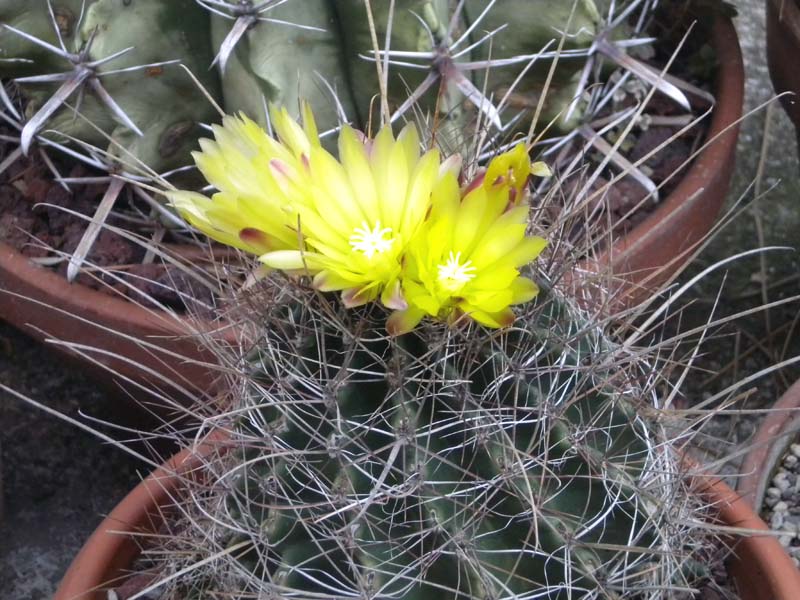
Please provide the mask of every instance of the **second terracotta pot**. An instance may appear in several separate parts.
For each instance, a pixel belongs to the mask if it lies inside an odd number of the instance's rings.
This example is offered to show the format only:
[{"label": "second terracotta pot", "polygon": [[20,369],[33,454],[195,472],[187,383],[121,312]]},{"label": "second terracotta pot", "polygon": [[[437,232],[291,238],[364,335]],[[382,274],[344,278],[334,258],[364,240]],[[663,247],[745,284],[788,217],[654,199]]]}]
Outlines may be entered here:
[{"label": "second terracotta pot", "polygon": [[[740,471],[741,475],[737,483],[737,491],[748,504],[758,513],[762,510],[766,491],[779,463],[792,443],[796,443],[800,434],[800,381],[796,381],[772,407],[749,442],[750,450],[745,456]],[[800,587],[798,587],[798,598],[800,598]]]}]

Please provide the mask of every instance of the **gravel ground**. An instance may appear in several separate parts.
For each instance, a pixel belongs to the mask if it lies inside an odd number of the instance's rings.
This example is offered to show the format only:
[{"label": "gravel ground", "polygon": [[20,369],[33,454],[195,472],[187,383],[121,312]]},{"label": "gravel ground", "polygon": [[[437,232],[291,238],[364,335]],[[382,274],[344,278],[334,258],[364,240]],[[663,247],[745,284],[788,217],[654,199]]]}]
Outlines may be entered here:
[{"label": "gravel ground", "polygon": [[[70,561],[102,518],[140,479],[138,461],[69,424],[30,408],[0,392],[0,415],[5,513],[0,522],[0,597],[4,600],[42,600],[51,596]],[[62,359],[4,324],[0,324],[0,382],[48,406],[72,417],[78,416],[78,411],[106,420],[115,418],[118,399],[113,399]]]},{"label": "gravel ground", "polygon": [[[0,393],[0,436],[5,494],[5,514],[0,525],[0,597],[4,600],[39,600],[51,596],[68,563],[102,517],[140,479],[140,462],[63,422],[33,410]],[[734,252],[769,245],[794,245],[798,242],[800,182],[794,132],[781,109],[756,113],[744,122],[732,199],[745,195],[747,208],[706,249],[682,280]],[[782,310],[747,318],[721,330],[709,342],[684,390],[685,402],[692,406],[746,376],[788,357],[800,355],[800,333],[795,333],[796,304]],[[79,409],[98,418],[114,418],[122,401],[97,388],[58,357],[0,323],[0,381],[64,413],[75,416]],[[793,251],[769,254],[763,264],[757,259],[744,260],[728,268],[717,317],[752,308],[762,302],[764,290],[769,300],[800,293],[798,257]],[[741,0],[736,3],[741,13],[738,23],[746,56],[748,107],[754,107],[771,97],[771,87],[765,66],[763,0]],[[723,460],[752,434],[758,416],[731,412],[714,420],[707,428],[706,446],[710,456]],[[800,374],[796,366],[755,380],[747,387],[751,391],[743,408],[767,408]],[[698,284],[693,293],[693,305],[681,314],[681,329],[708,321],[712,306],[708,298],[714,298],[723,282],[723,272]],[[754,191],[748,188],[758,170],[766,122],[770,122],[760,191],[776,186],[763,199],[754,201]],[[738,459],[735,455],[725,467],[727,473],[735,473]],[[783,526],[794,520],[785,516]]]},{"label": "gravel ground", "polygon": [[784,533],[779,538],[780,543],[788,550],[796,565],[800,567],[800,443],[790,444],[789,450],[782,460],[771,482],[772,486],[767,488],[765,495],[762,515],[772,529]]}]

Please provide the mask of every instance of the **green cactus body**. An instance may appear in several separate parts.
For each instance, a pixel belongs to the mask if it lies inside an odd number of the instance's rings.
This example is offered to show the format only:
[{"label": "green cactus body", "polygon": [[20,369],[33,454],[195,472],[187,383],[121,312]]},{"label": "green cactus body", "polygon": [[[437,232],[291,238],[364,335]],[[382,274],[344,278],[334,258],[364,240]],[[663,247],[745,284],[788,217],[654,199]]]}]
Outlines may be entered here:
[{"label": "green cactus body", "polygon": [[[563,50],[587,49],[596,38],[601,20],[596,3],[590,0],[500,0],[481,19],[473,37],[477,38],[484,33],[503,27],[492,39],[491,43],[480,44],[474,51],[474,60],[504,59],[519,56],[532,56],[546,48],[550,51],[556,50],[564,33]],[[513,97],[510,105],[530,109],[538,103],[553,60],[540,59],[535,62],[521,81],[516,80],[521,71],[527,67],[526,63],[492,68],[487,72],[478,72],[480,86],[483,77],[488,76],[488,89],[493,91],[496,97],[501,96],[513,86]],[[544,104],[543,119],[547,122],[557,119],[574,98],[578,73],[584,65],[584,60],[561,57]],[[478,19],[487,5],[486,0],[467,0],[465,6],[465,18],[470,24]],[[560,129],[571,129],[580,119],[580,112],[575,112],[567,123],[562,119],[557,123]]]},{"label": "green cactus body", "polygon": [[[347,116],[354,113],[341,39],[334,11],[328,0],[311,0],[302,2],[291,1],[276,7],[268,13],[269,18],[321,29],[316,31],[268,21],[260,22],[251,28],[240,41],[223,74],[223,90],[227,112],[242,112],[266,126],[266,103],[272,103],[287,107],[297,117],[301,99],[311,104],[322,130],[336,127],[340,120],[335,101],[322,79],[333,89]],[[220,17],[213,17],[214,47],[220,47],[233,22]]]},{"label": "green cactus body", "polygon": [[[285,105],[296,114],[299,98],[309,99],[323,131],[333,128],[341,121],[329,92],[313,73],[323,75],[336,91],[346,115],[362,129],[380,122],[380,90],[375,63],[363,57],[373,55],[374,41],[363,0],[316,0],[312,3],[288,2],[268,12],[271,18],[324,28],[324,33],[310,32],[280,24],[263,21],[252,26],[240,43],[224,75],[226,107],[231,112],[241,110],[264,124],[264,100]],[[454,5],[447,0],[397,0],[393,6],[388,2],[371,2],[375,38],[382,49],[386,44],[390,24],[389,49],[401,52],[440,52],[436,45],[442,43],[443,54],[464,28],[478,21],[470,40],[475,43],[487,32],[503,27],[492,39],[477,45],[459,60],[483,61],[533,55],[546,48],[555,51],[565,31],[564,50],[586,49],[593,44],[603,22],[595,0],[579,0],[574,3],[557,0],[500,0],[484,16],[487,0],[466,0],[456,30],[446,39]],[[438,140],[446,148],[464,150],[475,114],[455,80],[454,74],[444,69],[443,76],[422,93],[405,117],[420,116],[436,121]],[[529,66],[522,63],[461,72],[479,90],[485,89],[496,105],[511,88],[502,122],[510,122],[518,112],[534,113],[553,60],[541,59],[517,82],[518,75]],[[541,119],[545,124],[554,121],[560,131],[574,128],[582,118],[581,105],[574,106],[568,119],[563,118],[579,92],[581,71],[586,59],[561,57],[545,99]],[[386,102],[393,113],[415,92],[430,74],[443,66],[435,59],[418,59],[419,69],[400,64],[390,64]],[[219,47],[233,25],[233,20],[215,17],[214,44]],[[395,58],[401,62],[415,62],[414,58]]]},{"label": "green cactus body", "polygon": [[[390,2],[371,2],[377,39],[381,48],[385,47],[387,32],[391,21],[390,50],[428,52],[434,50],[430,33],[436,38],[442,38],[450,19],[448,0],[397,0],[394,7],[394,16],[390,15]],[[374,46],[363,0],[335,0],[334,4],[339,18],[353,86],[353,92],[361,123],[378,123],[380,106],[377,85],[363,85],[363,82],[377,82],[376,65],[370,61],[364,60],[363,56],[373,55]],[[391,109],[397,109],[422,82],[429,73],[424,69],[417,70],[392,65],[388,81],[388,102]],[[438,110],[438,115],[457,122],[458,116],[450,113],[460,101],[460,95],[454,87],[442,89],[438,83],[419,100],[418,106],[431,115]],[[437,97],[441,91],[443,95],[437,106]]]},{"label": "green cactus body", "polygon": [[[0,28],[0,76],[5,77],[21,77],[62,70],[70,66],[68,62],[43,48],[4,28]],[[0,0],[0,24],[6,24],[30,34],[56,47],[60,44],[48,10],[47,1],[38,1]],[[63,40],[70,50],[75,44],[75,31],[81,12],[82,0],[54,0],[51,5]],[[86,6],[90,6],[94,0],[86,0]]]},{"label": "green cactus body", "polygon": [[[314,0],[310,2],[287,2],[269,11],[268,18],[325,29],[318,32],[266,21],[253,25],[239,43],[223,74],[223,87],[227,111],[241,111],[265,125],[264,103],[270,102],[285,106],[297,116],[301,99],[310,102],[322,132],[337,127],[342,120],[330,89],[335,92],[344,114],[361,128],[380,123],[379,85],[375,63],[363,58],[372,55],[374,46],[363,0]],[[395,50],[430,52],[433,48],[426,25],[437,35],[442,35],[449,21],[449,2],[445,0],[398,0],[391,20],[388,2],[373,2],[372,6],[377,38],[381,47],[385,44],[388,24],[392,23],[391,48]],[[460,109],[461,95],[453,85],[442,90],[436,84],[417,102],[423,113],[431,114],[438,109],[442,133],[462,127]],[[392,66],[390,70],[388,97],[390,108],[396,109],[427,76],[428,71]],[[220,47],[234,21],[216,16],[213,20],[214,46]],[[320,78],[324,78],[330,87],[323,84]],[[423,25],[416,15],[425,20]]]},{"label": "green cactus body", "polygon": [[[103,87],[144,134],[140,136],[123,124],[94,93],[88,90],[83,94],[78,118],[71,110],[63,108],[50,118],[47,128],[105,148],[128,164],[138,159],[153,169],[162,170],[184,165],[196,143],[199,123],[212,120],[216,113],[188,75],[176,64],[109,75],[101,78]],[[204,10],[191,0],[136,0],[132,2],[113,0],[98,0],[87,6],[79,31],[72,38],[71,51],[78,52],[93,37],[89,60],[97,60],[129,47],[135,48],[125,55],[98,68],[98,73],[177,59],[193,72],[213,95],[219,94],[216,75],[207,69],[212,60],[208,15]],[[53,84],[23,84],[23,90],[29,100],[27,114],[32,115],[50,98],[56,89]],[[54,35],[45,4],[42,0],[44,14],[36,11],[35,31],[30,32],[51,42]],[[57,66],[51,59],[35,63],[38,73],[68,71],[72,66],[62,58]],[[114,139],[110,145],[106,135]],[[77,96],[70,99],[74,106]],[[2,36],[15,35],[7,31]]]},{"label": "green cactus body", "polygon": [[659,529],[658,494],[664,494],[665,481],[645,481],[668,466],[664,454],[656,450],[650,423],[636,413],[637,387],[626,373],[611,375],[613,346],[573,310],[550,294],[528,309],[521,328],[476,342],[482,334],[474,330],[468,340],[437,325],[389,342],[376,334],[368,309],[358,312],[319,307],[311,296],[293,309],[275,308],[250,363],[260,386],[252,386],[237,414],[243,414],[238,435],[245,450],[228,457],[222,481],[227,530],[222,542],[228,547],[250,541],[252,547],[236,560],[244,572],[256,576],[209,583],[206,592],[297,598],[399,598],[411,600],[529,598],[646,598],[662,556],[675,550]]},{"label": "green cactus body", "polygon": [[[265,104],[281,104],[297,115],[301,98],[310,102],[322,132],[337,127],[343,114],[361,129],[378,126],[382,106],[376,65],[363,57],[373,55],[374,41],[363,0],[290,0],[248,17],[253,20],[236,45],[223,72],[221,92],[216,72],[208,67],[237,19],[211,15],[193,0],[160,1],[156,0],[93,0],[88,2],[79,32],[74,32],[81,10],[80,0],[58,0],[52,5],[69,50],[78,52],[96,30],[91,60],[133,45],[135,50],[99,69],[103,71],[178,58],[196,75],[216,99],[223,95],[226,112],[242,112],[266,126]],[[429,87],[403,115],[403,119],[428,118],[427,131],[436,132],[438,144],[446,150],[467,152],[475,125],[476,98],[484,88],[496,106],[510,89],[503,117],[492,118],[495,125],[512,122],[519,113],[531,114],[538,103],[553,61],[540,59],[517,81],[527,63],[460,70],[458,61],[482,62],[536,54],[546,47],[554,51],[565,31],[564,50],[589,48],[601,32],[602,17],[598,7],[607,8],[598,0],[500,0],[483,16],[487,0],[467,0],[454,31],[448,32],[455,4],[447,0],[389,0],[371,3],[376,42],[383,49],[391,23],[390,49],[399,53],[389,67],[387,103],[392,114],[424,83]],[[141,138],[123,124],[92,94],[84,94],[80,109],[86,119],[76,118],[71,110],[61,110],[49,120],[48,127],[96,145],[105,146],[103,133],[111,135],[128,153],[159,170],[180,165],[196,140],[196,123],[215,121],[214,110],[179,66],[172,66],[160,70],[134,71],[108,77],[103,83],[121,107],[146,134]],[[561,57],[543,105],[542,126],[554,120],[559,130],[572,130],[583,119],[581,103],[572,104],[585,82],[580,81],[585,59]],[[0,77],[42,74],[70,70],[69,62],[7,30],[0,32]],[[0,0],[0,19],[51,44],[59,44],[44,0],[28,3]],[[28,115],[42,106],[54,92],[56,84],[24,84],[23,90],[29,99]],[[484,36],[486,31],[503,29],[445,67],[443,62]],[[454,50],[448,47],[468,27],[478,22],[468,41]],[[240,11],[257,10],[256,6],[241,2]],[[428,53],[428,57],[406,57],[408,52]],[[612,39],[626,31],[624,25],[610,35]],[[31,64],[7,59],[30,58]],[[464,81],[471,82],[472,90],[465,92]],[[527,130],[526,118],[517,125]],[[396,63],[416,63],[418,68]]]}]

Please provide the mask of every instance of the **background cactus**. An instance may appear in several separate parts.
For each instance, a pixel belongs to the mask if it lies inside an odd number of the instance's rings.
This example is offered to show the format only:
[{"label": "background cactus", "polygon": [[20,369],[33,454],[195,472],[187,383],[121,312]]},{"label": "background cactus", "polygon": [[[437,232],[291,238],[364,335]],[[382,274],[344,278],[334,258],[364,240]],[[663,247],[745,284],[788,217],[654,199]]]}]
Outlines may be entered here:
[{"label": "background cactus", "polygon": [[[36,123],[104,147],[100,128],[156,170],[188,163],[188,152],[197,136],[195,123],[216,121],[214,110],[182,70],[174,65],[140,70],[133,67],[173,60],[184,64],[229,114],[241,111],[266,126],[266,103],[285,105],[297,116],[300,98],[310,101],[323,131],[335,129],[344,119],[361,128],[376,127],[381,107],[396,119],[427,119],[441,146],[472,152],[471,136],[489,120],[493,137],[505,138],[514,130],[526,131],[544,93],[542,122],[556,121],[559,131],[570,132],[584,119],[583,110],[594,103],[582,97],[585,90],[599,90],[595,57],[604,56],[647,78],[646,70],[610,40],[646,43],[637,37],[652,10],[651,3],[635,0],[609,5],[591,0],[564,2],[556,0],[469,0],[459,4],[446,0],[401,0],[370,3],[371,20],[362,0],[339,0],[235,2],[198,0],[116,2],[112,0],[39,0],[25,4],[1,0],[0,21],[16,29],[0,30],[0,77],[39,77],[21,81],[30,117],[52,97],[64,80],[41,77],[78,68],[64,55],[88,49],[83,63],[100,60],[131,46],[131,52],[95,69],[100,74],[117,69],[133,69],[101,80],[121,110],[109,110],[109,102],[81,89],[80,110],[88,119],[76,119],[69,109]],[[387,54],[377,54],[388,87],[383,105],[375,60],[375,45]],[[686,101],[681,92],[663,81],[656,83],[680,101]],[[553,78],[549,73],[558,45],[562,45]],[[48,49],[32,41],[30,35],[52,46]],[[60,33],[66,51],[57,54]],[[219,71],[209,70],[214,53]],[[638,15],[636,27],[629,24],[631,14]]]},{"label": "background cactus", "polygon": [[[464,148],[470,121],[475,128],[475,104],[489,113],[488,106],[501,100],[506,91],[513,91],[517,104],[534,105],[542,94],[551,61],[537,60],[534,69],[528,69],[531,57],[547,48],[554,51],[563,31],[566,35],[565,50],[589,49],[603,24],[594,0],[581,0],[572,14],[571,3],[548,0],[505,0],[494,3],[477,0],[460,5],[446,0],[402,0],[370,3],[378,48],[390,50],[391,61],[383,66],[387,83],[387,107],[394,116],[428,118],[430,127],[435,121],[441,145]],[[381,109],[373,37],[363,0],[316,0],[311,11],[306,3],[289,2],[272,8],[267,14],[280,22],[255,23],[243,34],[223,75],[227,109],[242,110],[266,124],[259,96],[297,110],[298,96],[310,99],[323,131],[335,128],[342,118],[332,97],[337,96],[345,116],[361,128],[378,121]],[[576,77],[586,60],[562,59],[544,115],[548,120],[563,112],[579,91]],[[236,20],[214,17],[215,47],[221,47],[237,29]],[[321,27],[326,31],[315,34],[285,25],[286,21]],[[453,44],[474,24],[464,42],[457,49]],[[483,39],[487,31],[497,31],[491,39]],[[581,113],[573,112],[572,126]],[[504,116],[512,120],[518,109]],[[498,111],[493,124],[501,125]],[[487,93],[482,92],[488,72]],[[511,61],[500,68],[500,61]],[[516,80],[525,71],[522,82]],[[405,104],[413,96],[413,105]]]},{"label": "background cactus", "polygon": [[642,380],[650,376],[648,365],[608,339],[596,322],[551,290],[526,307],[513,330],[497,333],[431,324],[403,337],[386,339],[380,333],[385,312],[373,306],[353,311],[300,288],[271,279],[245,301],[246,320],[261,333],[230,399],[229,413],[209,419],[207,426],[230,428],[232,451],[209,462],[211,480],[191,488],[171,538],[152,553],[165,598],[246,597],[319,598],[660,598],[687,585],[679,568],[698,533],[686,518],[694,507],[684,490],[674,452],[657,424],[655,396]]},{"label": "background cactus", "polygon": [[[18,84],[27,99],[26,115],[35,125],[23,134],[23,146],[36,129],[48,128],[109,151],[129,165],[139,162],[160,171],[185,165],[190,150],[195,147],[200,123],[213,120],[215,112],[189,76],[176,64],[163,64],[170,61],[179,61],[192,71],[212,93],[218,94],[217,77],[207,69],[213,57],[210,46],[210,28],[207,13],[191,0],[122,2],[111,0],[52,2],[40,1],[24,3],[4,0],[0,3],[0,22],[9,26],[0,30],[4,77],[20,77]],[[76,108],[82,116],[76,116],[67,103]]]}]

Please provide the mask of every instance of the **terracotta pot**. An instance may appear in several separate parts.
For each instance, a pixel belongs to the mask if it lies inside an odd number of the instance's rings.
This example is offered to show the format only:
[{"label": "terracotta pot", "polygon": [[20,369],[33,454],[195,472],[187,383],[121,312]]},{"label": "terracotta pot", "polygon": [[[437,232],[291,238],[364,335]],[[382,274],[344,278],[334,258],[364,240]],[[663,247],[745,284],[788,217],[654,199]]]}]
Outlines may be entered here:
[{"label": "terracotta pot", "polygon": [[791,92],[795,95],[783,97],[781,101],[790,118],[798,129],[798,140],[800,144],[800,70],[796,62],[800,54],[800,7],[796,0],[766,0],[767,56],[770,74],[776,93]]},{"label": "terracotta pot", "polygon": [[[131,303],[79,285],[71,285],[51,271],[33,265],[19,253],[0,241],[0,317],[40,340],[50,337],[112,352],[129,360],[118,360],[107,354],[92,353],[94,357],[120,374],[137,382],[151,383],[152,379],[138,365],[173,378],[177,375],[187,384],[205,392],[216,377],[203,363],[214,359],[197,340],[187,336],[188,327],[172,317],[143,309]],[[679,269],[688,258],[688,254],[710,229],[725,198],[732,171],[738,126],[721,133],[742,115],[743,71],[741,54],[735,30],[730,20],[721,20],[714,26],[714,44],[721,64],[715,93],[718,101],[711,118],[709,139],[720,136],[700,153],[675,191],[663,200],[658,209],[628,235],[618,241],[608,253],[601,257],[596,272],[611,272],[625,282],[616,291],[625,304],[646,297],[647,292]],[[151,342],[167,351],[190,359],[176,362],[167,354],[148,351],[115,332]],[[235,336],[229,332],[225,338],[233,344]],[[108,371],[99,371],[106,378],[110,377]]]},{"label": "terracotta pot", "polygon": [[728,541],[733,551],[732,556],[727,565],[728,573],[733,577],[740,600],[796,600],[800,595],[800,573],[787,553],[775,537],[769,534],[770,529],[746,500],[721,480],[710,476],[700,476],[693,479],[694,487],[703,498],[718,511],[717,519],[721,524],[753,531],[764,531],[763,535],[753,533],[745,536],[729,537]]},{"label": "terracotta pot", "polygon": [[741,476],[737,483],[737,490],[746,502],[757,511],[761,510],[767,488],[780,460],[791,444],[795,442],[800,434],[800,381],[796,381],[772,408],[759,427],[750,443],[751,449],[745,457],[740,471]]},{"label": "terracotta pot", "polygon": [[[147,309],[121,297],[112,296],[79,284],[69,284],[65,278],[49,269],[37,266],[11,246],[0,241],[0,317],[39,341],[50,338],[81,345],[86,353],[100,364],[95,364],[62,345],[52,346],[74,358],[78,358],[96,375],[108,382],[115,382],[140,398],[150,399],[135,384],[159,387],[173,398],[182,395],[159,380],[158,373],[185,387],[192,396],[211,390],[219,374],[211,367],[217,363],[214,355],[192,332],[198,330],[223,342],[236,343],[235,332],[207,323],[190,322],[161,311]],[[134,384],[125,382],[128,377]]]},{"label": "terracotta pot", "polygon": [[227,434],[216,432],[210,435],[194,448],[187,448],[175,455],[145,479],[126,496],[102,522],[84,545],[64,576],[53,600],[108,600],[104,590],[118,585],[130,571],[131,566],[140,553],[140,549],[131,533],[153,534],[159,530],[168,512],[160,509],[170,506],[171,500],[179,495],[186,477],[197,476],[197,471],[203,467],[205,457],[224,449]]},{"label": "terracotta pot", "polygon": [[697,156],[674,191],[662,200],[657,209],[627,235],[618,240],[594,262],[583,265],[586,271],[601,274],[611,280],[603,283],[610,288],[614,308],[621,308],[634,305],[648,297],[682,268],[710,231],[726,198],[733,173],[740,120],[743,113],[744,87],[744,65],[737,34],[731,19],[719,17],[712,27],[712,39],[719,65],[715,90],[716,105],[710,117],[706,139],[708,144]]},{"label": "terracotta pot", "polygon": [[[105,590],[119,585],[140,552],[131,533],[156,533],[163,522],[165,512],[163,508],[180,493],[185,476],[202,466],[204,457],[224,448],[225,435],[216,433],[194,449],[182,451],[137,486],[109,515],[94,532],[76,557],[65,575],[53,600],[106,600]],[[728,566],[743,600],[797,600],[800,589],[800,574],[775,537],[752,535],[731,540],[735,554]],[[692,480],[694,488],[707,503],[718,510],[718,522],[723,525],[759,531],[769,531],[767,527],[746,501],[718,478],[695,475]]]}]

